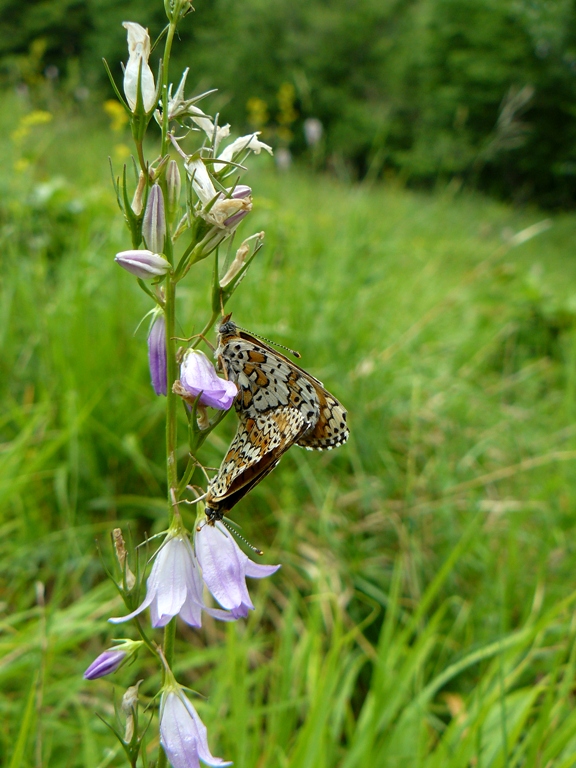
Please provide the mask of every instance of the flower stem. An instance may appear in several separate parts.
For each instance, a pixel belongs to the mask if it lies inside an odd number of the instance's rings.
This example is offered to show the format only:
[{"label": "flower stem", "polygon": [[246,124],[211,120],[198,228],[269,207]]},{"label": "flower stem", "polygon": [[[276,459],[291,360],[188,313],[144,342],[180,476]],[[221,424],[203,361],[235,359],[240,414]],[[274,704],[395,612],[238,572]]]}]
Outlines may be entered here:
[{"label": "flower stem", "polygon": [[175,321],[175,283],[171,277],[166,282],[165,314],[166,324],[167,379],[166,430],[167,474],[167,486],[168,500],[171,506],[179,497],[173,498],[173,493],[178,493],[178,479],[176,454],[177,438],[177,397],[172,390],[173,384],[177,377],[176,364]]}]

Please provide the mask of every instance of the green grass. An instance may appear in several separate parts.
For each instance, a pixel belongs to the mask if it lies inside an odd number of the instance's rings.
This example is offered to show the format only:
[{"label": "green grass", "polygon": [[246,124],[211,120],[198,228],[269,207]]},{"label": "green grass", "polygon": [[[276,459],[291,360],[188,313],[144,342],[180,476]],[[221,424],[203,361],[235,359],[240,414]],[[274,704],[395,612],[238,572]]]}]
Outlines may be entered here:
[{"label": "green grass", "polygon": [[[265,561],[284,564],[273,578],[252,584],[256,610],[246,622],[223,626],[208,619],[202,632],[180,627],[178,676],[205,697],[197,700],[214,752],[234,761],[236,768],[465,768],[568,767],[576,764],[574,573],[576,509],[576,261],[572,258],[576,216],[553,216],[552,227],[517,247],[510,236],[546,218],[540,210],[519,210],[450,188],[424,196],[395,185],[347,186],[298,171],[280,176],[264,161],[250,175],[256,206],[244,234],[265,228],[266,244],[230,307],[238,323],[302,351],[302,363],[349,407],[352,435],[347,447],[323,455],[291,449],[278,468],[233,511],[248,538],[266,550]],[[120,609],[114,589],[105,578],[94,539],[110,564],[109,530],[119,523],[137,539],[163,528],[163,403],[149,387],[144,326],[136,330],[149,304],[111,257],[129,244],[107,180],[106,153],[116,139],[104,127],[73,117],[34,129],[35,157],[26,173],[13,173],[18,151],[9,140],[11,108],[1,117],[0,444],[0,750],[9,766],[98,767],[125,764],[98,713],[113,720],[113,698],[141,677],[143,700],[157,689],[156,669],[145,659],[109,680],[84,683],[81,672],[118,632],[105,622]],[[210,264],[202,264],[183,290],[182,316],[189,320],[207,304]],[[205,463],[217,465],[235,428],[232,414],[204,450]]]}]

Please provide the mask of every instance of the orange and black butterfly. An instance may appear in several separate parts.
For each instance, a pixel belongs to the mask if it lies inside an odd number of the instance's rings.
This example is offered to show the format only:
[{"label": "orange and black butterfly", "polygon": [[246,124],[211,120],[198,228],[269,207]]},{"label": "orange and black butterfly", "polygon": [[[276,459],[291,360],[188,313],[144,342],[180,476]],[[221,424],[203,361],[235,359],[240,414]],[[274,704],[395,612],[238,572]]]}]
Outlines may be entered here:
[{"label": "orange and black butterfly", "polygon": [[262,341],[236,326],[227,315],[220,324],[216,354],[220,366],[228,379],[236,383],[240,391],[234,403],[239,419],[237,432],[216,476],[209,485],[206,497],[206,513],[210,522],[219,519],[275,467],[284,453],[294,444],[313,450],[331,449],[346,443],[349,433],[346,421],[346,410],[324,387],[321,382]]}]

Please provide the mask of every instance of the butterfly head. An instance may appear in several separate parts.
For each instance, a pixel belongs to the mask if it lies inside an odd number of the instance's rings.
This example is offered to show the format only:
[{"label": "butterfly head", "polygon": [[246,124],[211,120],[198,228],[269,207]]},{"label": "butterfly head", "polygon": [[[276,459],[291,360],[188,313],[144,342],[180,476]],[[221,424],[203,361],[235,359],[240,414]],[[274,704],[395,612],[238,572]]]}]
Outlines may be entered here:
[{"label": "butterfly head", "polygon": [[231,313],[223,317],[218,329],[219,336],[235,335],[237,332],[237,327],[235,323],[231,319]]}]

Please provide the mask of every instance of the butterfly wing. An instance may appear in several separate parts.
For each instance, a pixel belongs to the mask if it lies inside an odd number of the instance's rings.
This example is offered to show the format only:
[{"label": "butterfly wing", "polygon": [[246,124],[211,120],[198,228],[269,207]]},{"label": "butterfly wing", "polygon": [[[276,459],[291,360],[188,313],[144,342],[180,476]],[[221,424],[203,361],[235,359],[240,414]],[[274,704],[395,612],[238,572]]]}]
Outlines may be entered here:
[{"label": "butterfly wing", "polygon": [[227,377],[238,384],[240,392],[235,404],[236,410],[251,417],[272,412],[280,406],[288,405],[300,411],[309,426],[295,442],[311,450],[329,450],[345,443],[349,434],[346,422],[347,413],[343,407],[324,387],[322,383],[287,358],[258,339],[243,331],[238,331],[233,322],[229,321],[220,326],[220,342],[217,353]]},{"label": "butterfly wing", "polygon": [[309,425],[298,410],[290,407],[282,407],[265,416],[261,415],[253,419],[240,412],[239,425],[235,436],[216,476],[209,485],[206,497],[206,514],[210,520],[219,519],[268,474],[273,470],[286,450],[308,429]]}]

